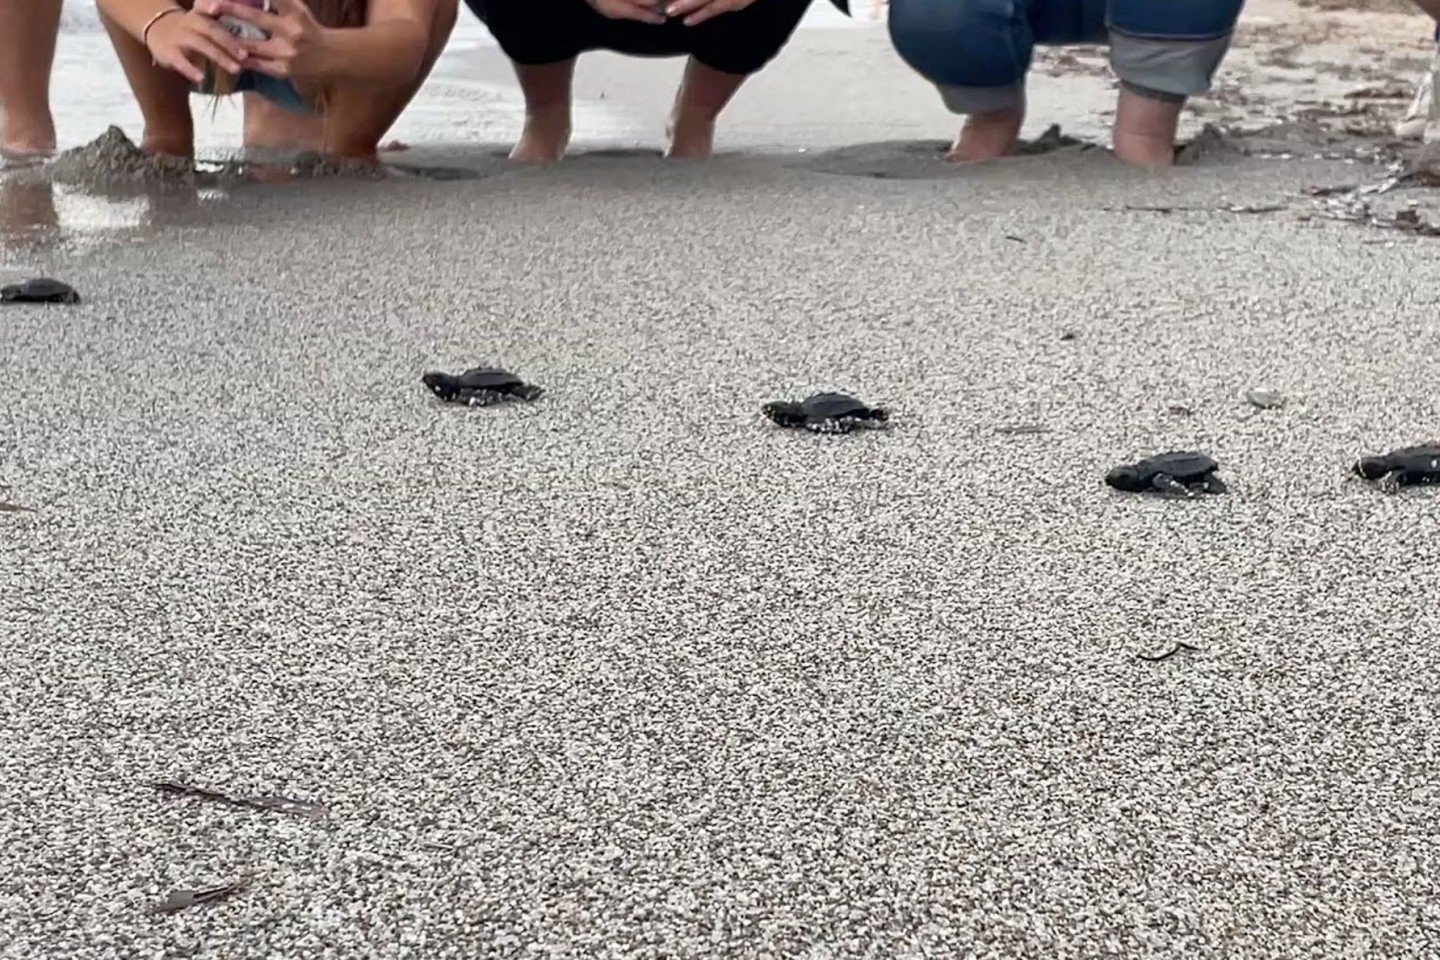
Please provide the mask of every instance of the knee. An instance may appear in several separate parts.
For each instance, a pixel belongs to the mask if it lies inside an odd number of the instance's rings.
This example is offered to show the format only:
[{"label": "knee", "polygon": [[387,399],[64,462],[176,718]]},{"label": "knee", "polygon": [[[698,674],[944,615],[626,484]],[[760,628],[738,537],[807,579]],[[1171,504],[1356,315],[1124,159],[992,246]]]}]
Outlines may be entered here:
[{"label": "knee", "polygon": [[891,39],[902,60],[928,80],[941,86],[996,87],[1013,84],[1025,76],[1033,51],[1033,38],[1029,24],[1016,0],[891,0],[888,23]]},{"label": "knee", "polygon": [[729,13],[693,28],[691,53],[698,61],[720,72],[743,76],[748,76],[758,72],[778,56],[790,40],[809,6],[811,0],[772,0],[768,3],[758,2],[742,11]]},{"label": "knee", "polygon": [[580,51],[572,38],[571,26],[566,17],[569,7],[561,4],[558,12],[534,0],[464,0],[467,7],[483,23],[505,55],[516,64],[527,66],[545,65],[573,59]]},{"label": "knee", "polygon": [[1215,74],[1229,49],[1230,42],[1243,0],[1177,0],[1159,5],[1148,0],[1117,0],[1112,9],[1110,52],[1112,68],[1125,85],[1141,93],[1179,100],[1209,92]]}]

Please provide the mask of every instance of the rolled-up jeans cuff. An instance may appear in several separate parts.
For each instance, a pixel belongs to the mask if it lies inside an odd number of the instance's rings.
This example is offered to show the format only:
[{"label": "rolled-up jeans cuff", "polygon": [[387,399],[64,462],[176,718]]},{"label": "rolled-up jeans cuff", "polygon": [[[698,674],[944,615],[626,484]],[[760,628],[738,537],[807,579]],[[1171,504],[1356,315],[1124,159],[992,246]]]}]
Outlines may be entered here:
[{"label": "rolled-up jeans cuff", "polygon": [[1231,46],[1231,35],[1202,39],[1164,39],[1138,36],[1112,29],[1110,35],[1111,66],[1121,82],[1138,92],[1184,99],[1207,93],[1211,87],[1214,75]]},{"label": "rolled-up jeans cuff", "polygon": [[1128,81],[1121,81],[1121,87],[1144,98],[1175,104],[1184,104],[1188,98],[1182,94],[1174,94],[1157,90]]},{"label": "rolled-up jeans cuff", "polygon": [[1005,85],[981,87],[941,84],[937,85],[944,104],[952,113],[964,115],[982,114],[1021,109],[1024,105],[1024,81]]}]

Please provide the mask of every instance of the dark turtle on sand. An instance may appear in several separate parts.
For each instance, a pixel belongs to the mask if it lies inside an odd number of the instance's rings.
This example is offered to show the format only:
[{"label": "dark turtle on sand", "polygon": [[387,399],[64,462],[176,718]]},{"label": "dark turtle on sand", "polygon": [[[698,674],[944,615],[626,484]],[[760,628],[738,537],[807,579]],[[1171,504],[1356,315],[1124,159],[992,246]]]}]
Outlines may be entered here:
[{"label": "dark turtle on sand", "polygon": [[820,433],[847,433],[859,426],[877,426],[888,421],[889,413],[886,409],[868,406],[859,400],[846,394],[829,392],[813,394],[800,402],[777,401],[764,404],[761,412],[773,422],[784,428],[801,428]]},{"label": "dark turtle on sand", "polygon": [[1132,464],[1117,466],[1106,474],[1105,481],[1111,488],[1127,492],[1158,492],[1191,497],[1201,493],[1220,494],[1226,493],[1228,488],[1216,474],[1219,466],[1215,460],[1201,453],[1184,451],[1171,451],[1148,457]]},{"label": "dark turtle on sand", "polygon": [[80,295],[73,287],[61,281],[49,278],[41,277],[27,280],[18,284],[0,287],[0,303],[35,303],[76,304],[80,302]]},{"label": "dark turtle on sand", "polygon": [[531,401],[543,394],[543,388],[526,383],[515,375],[503,369],[491,367],[476,367],[457,375],[429,371],[422,376],[423,383],[442,401],[478,406],[486,406],[509,400]]},{"label": "dark turtle on sand", "polygon": [[1362,457],[1353,464],[1352,469],[1355,474],[1367,480],[1380,482],[1382,486],[1393,491],[1402,486],[1427,485],[1440,484],[1440,444],[1425,444],[1393,450],[1382,456]]}]

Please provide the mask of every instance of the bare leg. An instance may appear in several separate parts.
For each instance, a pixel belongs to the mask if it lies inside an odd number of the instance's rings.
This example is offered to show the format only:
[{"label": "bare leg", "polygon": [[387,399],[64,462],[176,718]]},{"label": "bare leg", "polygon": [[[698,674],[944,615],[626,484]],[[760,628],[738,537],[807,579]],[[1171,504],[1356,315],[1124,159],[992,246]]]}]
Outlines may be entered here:
[{"label": "bare leg", "polygon": [[141,43],[102,13],[101,17],[144,117],[144,131],[141,143],[142,149],[153,154],[190,157],[194,154],[193,122],[189,102],[188,81],[179,74],[154,64],[151,56]]},{"label": "bare leg", "polygon": [[50,79],[63,0],[0,0],[0,106],[3,110],[3,125],[0,129],[0,153],[19,156],[48,154],[56,148],[56,135],[49,103]]},{"label": "bare leg", "polygon": [[747,75],[722,72],[706,65],[691,57],[688,61],[673,109],[667,133],[670,143],[667,156],[673,158],[705,159],[712,154],[716,119],[746,80]]},{"label": "bare leg", "polygon": [[1025,115],[1023,107],[1017,110],[1006,110],[983,114],[974,114],[968,117],[959,136],[947,154],[947,160],[957,162],[1000,158],[1009,155],[1015,150]]},{"label": "bare leg", "polygon": [[428,77],[448,40],[456,21],[458,0],[443,0],[437,11],[421,66],[415,78],[403,88],[377,91],[358,87],[338,87],[328,92],[324,121],[323,153],[331,156],[375,161],[380,140],[398,118]]},{"label": "bare leg", "polygon": [[1182,104],[1143,96],[1123,87],[1118,102],[1113,138],[1113,146],[1116,157],[1124,162],[1141,166],[1160,167],[1173,165],[1175,140]]},{"label": "bare leg", "polygon": [[299,114],[279,106],[253,92],[244,93],[244,119],[243,142],[246,147],[281,150],[321,150],[324,142],[324,118]]},{"label": "bare leg", "polygon": [[571,93],[576,59],[541,65],[514,65],[525,101],[526,117],[523,132],[510,154],[510,159],[522,162],[555,162],[562,158],[568,145],[571,131]]}]

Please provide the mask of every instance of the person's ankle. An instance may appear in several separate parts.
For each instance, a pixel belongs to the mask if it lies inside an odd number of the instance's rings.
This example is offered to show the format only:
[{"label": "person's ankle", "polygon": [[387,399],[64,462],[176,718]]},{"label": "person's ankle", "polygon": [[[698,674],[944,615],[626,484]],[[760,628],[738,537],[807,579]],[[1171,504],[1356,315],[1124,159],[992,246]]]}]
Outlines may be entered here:
[{"label": "person's ankle", "polygon": [[1183,102],[1146,96],[1129,89],[1122,89],[1117,107],[1113,136],[1113,149],[1115,156],[1123,162],[1141,166],[1160,167],[1173,165],[1175,152],[1174,143]]},{"label": "person's ankle", "polygon": [[522,162],[553,162],[561,159],[568,145],[571,131],[570,103],[566,102],[528,107],[522,133],[510,155],[510,159]]},{"label": "person's ankle", "polygon": [[3,128],[0,128],[0,152],[12,156],[32,156],[52,153],[56,147],[56,132],[52,116],[47,112],[36,114],[25,114],[13,110],[4,114]]},{"label": "person's ankle", "polygon": [[704,159],[712,155],[717,116],[715,112],[691,109],[677,109],[672,115],[666,129],[668,144],[666,156],[673,159]]},{"label": "person's ankle", "polygon": [[152,156],[167,157],[190,158],[194,157],[194,142],[193,131],[165,130],[152,131],[147,128],[142,137],[140,147],[143,152]]},{"label": "person's ankle", "polygon": [[988,113],[970,115],[963,126],[959,136],[946,156],[948,160],[958,162],[999,158],[1010,155],[1015,150],[1024,118],[1023,107]]},{"label": "person's ankle", "polygon": [[326,142],[320,152],[323,159],[347,165],[370,165],[379,164],[378,142],[370,140],[358,141],[334,141]]}]

